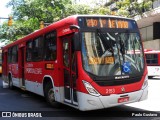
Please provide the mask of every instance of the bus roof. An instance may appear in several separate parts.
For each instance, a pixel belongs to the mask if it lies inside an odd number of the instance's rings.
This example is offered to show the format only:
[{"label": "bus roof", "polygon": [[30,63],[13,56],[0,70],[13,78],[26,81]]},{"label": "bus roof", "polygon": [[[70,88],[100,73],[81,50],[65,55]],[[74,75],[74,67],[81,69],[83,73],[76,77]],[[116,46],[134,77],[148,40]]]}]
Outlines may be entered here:
[{"label": "bus roof", "polygon": [[69,16],[66,18],[71,17],[76,17],[74,18],[81,17],[103,17],[116,18],[121,18],[131,20],[135,20],[131,18],[122,17],[122,16],[108,15],[71,15],[73,16]]},{"label": "bus roof", "polygon": [[107,15],[71,15],[73,16],[69,16],[63,19],[53,23],[46,27],[42,29],[37,30],[31,33],[20,39],[15,41],[15,42],[9,44],[3,47],[2,49],[5,49],[13,46],[17,44],[19,44],[23,42],[32,38],[35,38],[41,35],[51,31],[55,29],[59,28],[66,25],[66,24],[71,25],[77,24],[77,18],[80,17],[101,17],[116,18],[120,18],[130,20],[134,20],[132,19],[119,16]]}]

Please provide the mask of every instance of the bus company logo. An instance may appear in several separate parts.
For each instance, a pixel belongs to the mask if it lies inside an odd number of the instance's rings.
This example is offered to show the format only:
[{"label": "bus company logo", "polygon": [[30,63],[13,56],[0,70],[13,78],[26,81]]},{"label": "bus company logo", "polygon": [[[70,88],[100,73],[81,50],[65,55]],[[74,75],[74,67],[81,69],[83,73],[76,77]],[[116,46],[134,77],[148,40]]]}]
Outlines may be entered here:
[{"label": "bus company logo", "polygon": [[37,112],[39,113],[25,112],[26,113],[21,112],[23,113],[17,112],[2,112],[2,116],[1,117],[9,118],[12,117],[22,117],[20,118],[25,117],[42,117],[42,113]]},{"label": "bus company logo", "polygon": [[68,28],[65,29],[64,28],[62,32],[65,33],[70,31],[70,29]]},{"label": "bus company logo", "polygon": [[115,79],[126,79],[131,77],[128,76],[117,76],[119,77],[115,77]]},{"label": "bus company logo", "polygon": [[26,68],[26,73],[35,74],[42,74],[42,68]]},{"label": "bus company logo", "polygon": [[125,91],[125,88],[123,87],[122,86],[121,90],[124,94]]}]

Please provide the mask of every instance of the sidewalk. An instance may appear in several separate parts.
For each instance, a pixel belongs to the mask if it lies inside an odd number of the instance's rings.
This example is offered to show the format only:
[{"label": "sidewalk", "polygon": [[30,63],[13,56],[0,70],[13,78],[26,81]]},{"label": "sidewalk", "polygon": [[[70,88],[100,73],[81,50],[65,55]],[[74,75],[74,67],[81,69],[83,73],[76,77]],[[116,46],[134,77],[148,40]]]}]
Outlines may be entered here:
[{"label": "sidewalk", "polygon": [[135,103],[127,104],[127,106],[129,106],[142,109],[150,111],[160,111],[160,79],[149,79],[148,82],[149,86],[148,91],[148,99],[144,101],[137,102]]}]

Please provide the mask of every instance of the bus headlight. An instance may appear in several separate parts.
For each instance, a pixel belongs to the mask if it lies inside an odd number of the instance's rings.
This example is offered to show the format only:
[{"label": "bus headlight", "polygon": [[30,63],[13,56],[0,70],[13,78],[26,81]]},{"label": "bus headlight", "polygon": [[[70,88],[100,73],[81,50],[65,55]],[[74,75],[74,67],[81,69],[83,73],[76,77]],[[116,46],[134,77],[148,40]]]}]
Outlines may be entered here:
[{"label": "bus headlight", "polygon": [[96,96],[100,96],[100,94],[94,89],[96,88],[93,88],[91,84],[83,80],[83,83],[86,89],[90,95]]},{"label": "bus headlight", "polygon": [[146,75],[142,88],[143,89],[145,89],[148,85],[148,75]]}]

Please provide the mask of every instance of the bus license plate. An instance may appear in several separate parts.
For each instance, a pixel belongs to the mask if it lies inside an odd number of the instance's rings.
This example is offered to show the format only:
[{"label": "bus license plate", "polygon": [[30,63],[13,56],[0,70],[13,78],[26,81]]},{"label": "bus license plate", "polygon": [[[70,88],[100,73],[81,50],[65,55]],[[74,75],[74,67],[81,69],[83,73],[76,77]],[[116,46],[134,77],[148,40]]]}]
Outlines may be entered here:
[{"label": "bus license plate", "polygon": [[129,97],[125,97],[121,98],[118,98],[118,103],[128,102],[129,101]]}]

